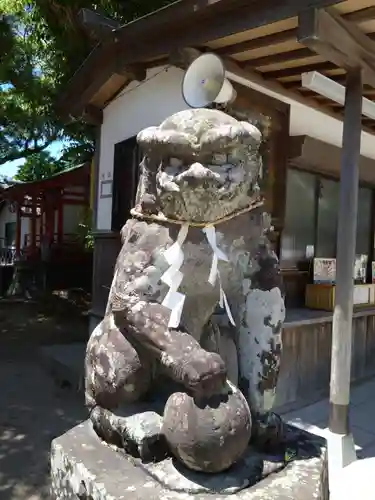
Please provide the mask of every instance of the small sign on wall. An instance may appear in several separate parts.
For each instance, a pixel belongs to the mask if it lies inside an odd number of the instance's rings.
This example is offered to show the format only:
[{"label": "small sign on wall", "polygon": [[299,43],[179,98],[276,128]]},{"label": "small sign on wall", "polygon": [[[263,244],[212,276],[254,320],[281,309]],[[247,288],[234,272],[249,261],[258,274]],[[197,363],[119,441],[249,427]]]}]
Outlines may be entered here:
[{"label": "small sign on wall", "polygon": [[100,198],[108,198],[112,197],[112,191],[113,181],[111,180],[101,180],[100,185]]},{"label": "small sign on wall", "polygon": [[370,286],[360,285],[356,285],[358,286],[354,286],[353,293],[353,304],[356,305],[360,305],[367,304],[371,301],[369,300],[370,296]]},{"label": "small sign on wall", "polygon": [[366,282],[367,266],[367,259],[368,261],[367,255],[356,255],[355,259],[354,270],[354,279],[355,283],[361,283],[365,284]]},{"label": "small sign on wall", "polygon": [[315,258],[313,262],[313,280],[314,284],[334,284],[336,280],[336,259],[328,258],[327,259],[321,258]]}]

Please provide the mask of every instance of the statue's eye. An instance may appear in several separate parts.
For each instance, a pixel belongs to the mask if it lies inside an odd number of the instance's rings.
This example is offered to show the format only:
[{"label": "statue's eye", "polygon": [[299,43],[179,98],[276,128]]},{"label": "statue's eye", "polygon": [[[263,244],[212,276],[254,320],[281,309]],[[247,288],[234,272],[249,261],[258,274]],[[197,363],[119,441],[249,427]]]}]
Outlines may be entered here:
[{"label": "statue's eye", "polygon": [[170,163],[169,161],[171,167],[177,168],[182,166],[183,162],[182,160],[174,157],[173,157],[171,158],[170,159]]},{"label": "statue's eye", "polygon": [[173,195],[171,194],[166,194],[168,195],[164,195],[166,196],[164,197],[167,202],[168,202],[172,201],[173,197]]},{"label": "statue's eye", "polygon": [[212,164],[215,165],[222,165],[226,163],[227,163],[227,155],[224,153],[217,153],[219,154],[214,154],[212,157]]},{"label": "statue's eye", "polygon": [[234,148],[228,155],[228,162],[231,163],[237,163],[245,160],[245,154],[243,149],[239,148]]}]

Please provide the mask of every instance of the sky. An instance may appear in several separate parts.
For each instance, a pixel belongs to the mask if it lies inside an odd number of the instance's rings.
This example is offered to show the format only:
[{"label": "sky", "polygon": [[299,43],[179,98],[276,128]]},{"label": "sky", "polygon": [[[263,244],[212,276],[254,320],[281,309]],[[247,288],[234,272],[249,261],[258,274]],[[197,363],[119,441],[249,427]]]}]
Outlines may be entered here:
[{"label": "sky", "polygon": [[[23,164],[25,160],[23,159],[18,159],[11,162],[8,162],[0,166],[0,176],[13,177],[18,172],[19,166]],[[61,141],[56,141],[50,145],[46,150],[54,156],[58,157],[59,156],[64,145]]]}]

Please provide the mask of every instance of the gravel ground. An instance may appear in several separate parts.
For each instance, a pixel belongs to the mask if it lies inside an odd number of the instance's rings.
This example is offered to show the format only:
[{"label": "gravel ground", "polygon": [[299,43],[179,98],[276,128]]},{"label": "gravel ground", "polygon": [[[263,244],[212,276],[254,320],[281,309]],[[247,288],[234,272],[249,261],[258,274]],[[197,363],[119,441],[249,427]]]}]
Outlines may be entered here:
[{"label": "gravel ground", "polygon": [[83,396],[73,393],[70,389],[59,389],[52,379],[42,367],[37,354],[37,348],[42,344],[60,343],[69,340],[72,336],[85,334],[87,324],[77,316],[68,315],[65,325],[59,310],[58,318],[53,314],[54,306],[46,315],[39,308],[14,304],[10,306],[0,302],[0,500],[32,500],[49,499],[49,452],[52,439],[62,434],[87,417],[83,402]]},{"label": "gravel ground", "polygon": [[0,354],[0,378],[2,386],[0,390],[0,500],[36,500],[49,498],[49,452],[52,439],[60,435],[87,417],[82,398],[68,390],[59,389],[36,361],[29,361],[30,350],[24,353],[9,352],[6,356],[6,349]]}]

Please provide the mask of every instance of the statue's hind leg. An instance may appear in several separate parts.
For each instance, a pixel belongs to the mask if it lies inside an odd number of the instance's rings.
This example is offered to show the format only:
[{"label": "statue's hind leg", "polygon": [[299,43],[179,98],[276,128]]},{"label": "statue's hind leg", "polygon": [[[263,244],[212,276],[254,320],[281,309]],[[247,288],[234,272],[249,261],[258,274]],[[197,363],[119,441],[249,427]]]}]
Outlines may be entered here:
[{"label": "statue's hind leg", "polygon": [[90,412],[90,419],[97,434],[106,442],[125,448],[134,455],[139,455],[144,459],[149,459],[148,455],[154,455],[153,448],[161,448],[158,444],[160,440],[161,418],[153,412],[139,413],[133,403],[138,402],[150,387],[152,380],[152,364],[149,359],[133,346],[108,318],[104,319],[93,332],[88,343],[85,362],[86,378],[86,404]]}]

